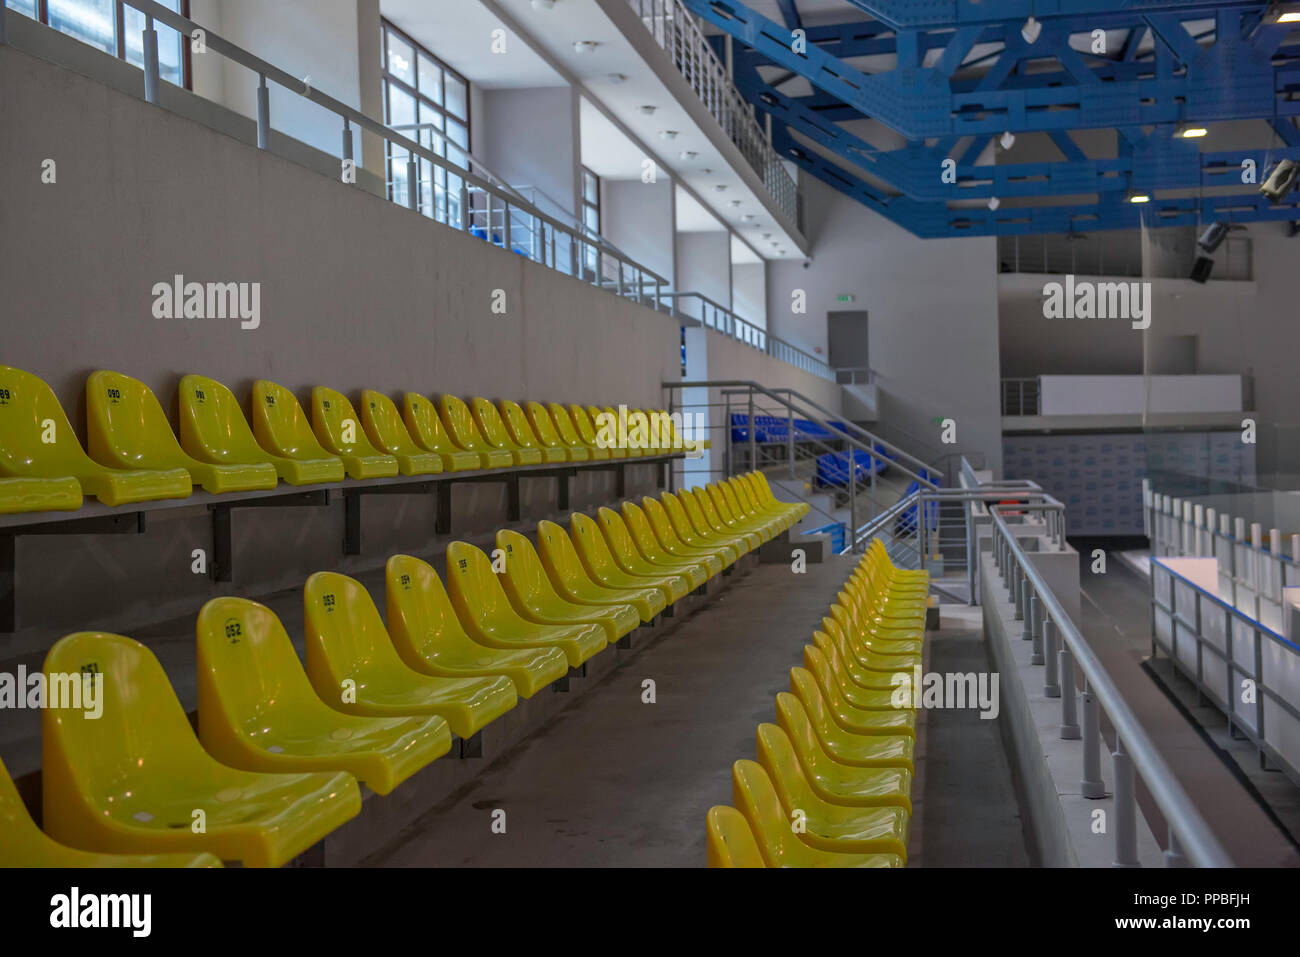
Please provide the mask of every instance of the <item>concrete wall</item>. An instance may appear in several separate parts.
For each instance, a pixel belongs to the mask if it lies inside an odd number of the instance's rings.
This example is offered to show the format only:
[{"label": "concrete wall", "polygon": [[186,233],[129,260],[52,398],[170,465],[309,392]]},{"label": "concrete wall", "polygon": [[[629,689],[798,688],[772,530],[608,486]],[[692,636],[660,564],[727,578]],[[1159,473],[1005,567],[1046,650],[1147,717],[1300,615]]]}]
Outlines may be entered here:
[{"label": "concrete wall", "polygon": [[[768,264],[769,332],[810,352],[827,349],[826,312],[837,308],[836,295],[854,294],[854,308],[869,312],[869,352],[880,383],[879,419],[894,430],[885,436],[924,457],[929,447],[940,447],[940,432],[935,418],[951,417],[957,420],[957,443],[942,450],[981,452],[988,467],[1000,474],[1001,442],[999,379],[996,244],[990,237],[922,241],[818,181],[805,179],[805,215],[813,245],[810,264],[781,261]],[[798,288],[807,292],[807,315],[791,314],[791,291]]]},{"label": "concrete wall", "polygon": [[602,231],[607,239],[632,259],[672,282],[675,274],[674,249],[675,224],[674,183],[668,176],[659,176],[654,183],[645,183],[640,180],[602,180]]},{"label": "concrete wall", "polygon": [[[474,154],[499,177],[518,187],[536,187],[551,201],[539,196],[538,204],[544,212],[555,215],[554,205],[572,215],[578,210],[580,151],[577,101],[573,91],[568,86],[533,89],[483,90],[481,111],[475,114]],[[545,144],[545,148],[531,148],[538,144]]]},{"label": "concrete wall", "polygon": [[758,263],[732,264],[733,295],[733,308],[740,317],[761,328],[767,328],[766,271],[766,263]]}]

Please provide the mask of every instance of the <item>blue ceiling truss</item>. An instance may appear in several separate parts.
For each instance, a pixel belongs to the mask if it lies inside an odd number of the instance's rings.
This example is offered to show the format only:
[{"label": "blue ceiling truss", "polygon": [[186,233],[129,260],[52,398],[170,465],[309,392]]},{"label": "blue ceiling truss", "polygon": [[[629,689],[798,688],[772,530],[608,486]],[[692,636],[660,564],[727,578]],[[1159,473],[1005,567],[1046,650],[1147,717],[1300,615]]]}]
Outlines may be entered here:
[{"label": "blue ceiling truss", "polygon": [[[1293,119],[1300,111],[1300,46],[1258,1],[1233,3],[1167,2],[1106,3],[1099,0],[935,2],[849,0],[874,19],[825,25],[803,25],[795,0],[777,0],[785,25],[768,20],[735,0],[683,0],[688,9],[733,39],[734,80],[746,99],[772,119],[774,147],[807,171],[922,237],[1060,232],[1168,225],[1300,219],[1293,196],[1276,205],[1242,182],[1243,163],[1250,160],[1261,182],[1270,164],[1284,158],[1300,161],[1300,135]],[[994,137],[1006,133],[1045,133],[1061,156],[1056,162],[980,163]],[[1202,152],[1197,141],[1177,135],[1187,125],[1205,126],[1228,120],[1255,120],[1261,133],[1256,148]],[[905,138],[902,148],[878,149],[840,124],[861,119],[877,120]],[[1109,128],[1116,130],[1114,156],[1088,157],[1070,131]],[[1114,49],[1094,54],[1087,40],[1101,29]],[[891,68],[865,68],[848,61],[864,57],[885,58]],[[1032,43],[1021,31],[1031,14],[1039,23]],[[808,81],[796,96],[782,90],[796,77]],[[1143,205],[1127,201],[1138,192],[1153,197]],[[794,43],[793,30],[804,30],[802,47]],[[1196,194],[1160,197],[1157,190]],[[956,166],[944,178],[945,160]]]}]

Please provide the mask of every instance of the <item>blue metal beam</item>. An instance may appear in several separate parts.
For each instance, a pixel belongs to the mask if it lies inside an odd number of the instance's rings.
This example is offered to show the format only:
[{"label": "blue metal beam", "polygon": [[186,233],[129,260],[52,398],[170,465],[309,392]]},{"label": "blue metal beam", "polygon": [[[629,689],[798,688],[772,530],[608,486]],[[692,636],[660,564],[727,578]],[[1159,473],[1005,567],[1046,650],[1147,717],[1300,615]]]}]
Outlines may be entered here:
[{"label": "blue metal beam", "polygon": [[796,5],[795,0],[777,0],[777,5],[781,13],[786,26],[792,30],[802,28],[802,22]]},{"label": "blue metal beam", "polygon": [[[1015,33],[1006,33],[1007,48],[974,90],[954,90],[941,69],[913,66],[869,76],[813,44],[795,54],[789,31],[746,8],[739,0],[682,0],[689,9],[772,61],[808,79],[814,86],[913,140],[950,135],[1148,125],[1233,118],[1265,118],[1300,114],[1300,100],[1281,99],[1290,84],[1300,85],[1300,70],[1274,69],[1270,56],[1286,29],[1264,24],[1248,39],[1235,29],[1205,49],[1195,42],[1174,15],[1158,14],[1147,18],[1154,32],[1159,30],[1164,42],[1157,47],[1155,76],[1105,82],[1068,47],[1068,25],[1047,21],[1037,43],[1029,45]],[[1023,59],[1055,56],[1074,82],[1054,87],[998,89]],[[909,63],[917,60],[921,43],[906,31]],[[1236,8],[1219,16],[1220,25],[1239,22],[1240,14]]]},{"label": "blue metal beam", "polygon": [[1135,9],[1147,12],[1174,11],[1193,13],[1211,11],[1224,5],[1205,0],[1132,0],[1125,2],[1110,0],[1057,0],[1050,2],[1038,0],[918,0],[848,0],[852,4],[878,20],[898,29],[981,24],[1010,20],[1023,21],[1032,16],[1043,21],[1060,16],[1093,16]]}]

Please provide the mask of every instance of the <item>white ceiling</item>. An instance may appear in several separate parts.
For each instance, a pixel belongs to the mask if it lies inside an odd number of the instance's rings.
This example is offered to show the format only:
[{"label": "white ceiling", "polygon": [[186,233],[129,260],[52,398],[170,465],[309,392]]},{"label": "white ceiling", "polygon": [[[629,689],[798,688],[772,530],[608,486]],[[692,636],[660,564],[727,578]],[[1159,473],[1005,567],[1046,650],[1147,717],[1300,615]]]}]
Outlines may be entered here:
[{"label": "white ceiling", "polygon": [[[381,15],[413,38],[470,81],[485,89],[501,89],[560,86],[564,80],[521,38],[510,30],[493,14],[479,3],[460,0],[380,0]],[[504,53],[493,52],[495,30],[504,30]]]},{"label": "white ceiling", "polygon": [[584,96],[580,98],[580,119],[581,163],[605,180],[628,180],[641,178],[645,153]]},{"label": "white ceiling", "polygon": [[678,187],[675,191],[675,204],[676,228],[678,232],[699,232],[720,231],[725,228],[715,215],[698,202],[686,191]]}]

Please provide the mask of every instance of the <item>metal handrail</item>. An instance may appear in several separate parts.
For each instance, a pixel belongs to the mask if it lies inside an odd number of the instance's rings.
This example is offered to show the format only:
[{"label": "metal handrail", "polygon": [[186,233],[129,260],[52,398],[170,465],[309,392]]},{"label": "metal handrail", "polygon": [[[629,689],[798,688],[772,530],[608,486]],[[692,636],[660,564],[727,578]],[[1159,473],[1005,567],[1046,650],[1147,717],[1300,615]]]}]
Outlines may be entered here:
[{"label": "metal handrail", "polygon": [[[1034,640],[1036,657],[1046,665],[1046,684],[1062,701],[1062,738],[1078,737],[1073,665],[1080,667],[1086,684],[1081,696],[1083,705],[1084,795],[1100,797],[1106,792],[1100,778],[1100,715],[1104,713],[1115,732],[1114,775],[1116,860],[1120,865],[1136,864],[1136,792],[1133,777],[1136,770],[1167,823],[1169,840],[1165,863],[1176,866],[1184,855],[1195,867],[1230,867],[1233,862],[1190,796],[1182,786],[1095,653],[1038,570],[1032,565],[1001,512],[1008,506],[994,505],[989,509],[995,534],[993,558],[1028,634]],[[1059,672],[1055,659],[1060,651]]]},{"label": "metal handrail", "polygon": [[[353,159],[353,126],[375,135],[408,155],[408,169],[417,173],[408,189],[408,205],[414,209],[419,184],[416,156],[445,171],[463,183],[459,229],[469,231],[475,212],[465,200],[471,187],[488,195],[489,240],[491,233],[492,198],[498,200],[504,211],[503,245],[507,250],[516,248],[510,239],[512,211],[534,219],[543,235],[539,253],[535,247],[526,251],[528,258],[561,272],[556,250],[557,238],[569,244],[569,275],[580,275],[578,249],[595,246],[618,263],[618,283],[603,287],[623,295],[625,267],[633,272],[637,289],[655,286],[654,303],[658,306],[658,291],[669,283],[666,278],[624,256],[611,253],[605,244],[598,244],[526,201],[512,188],[502,188],[480,174],[464,168],[268,62],[247,51],[200,24],[151,0],[122,0],[145,16],[144,43],[145,100],[158,105],[159,77],[155,20],[177,31],[185,38],[192,38],[201,30],[207,52],[215,53],[256,73],[260,81],[257,96],[258,148],[267,150],[271,131],[268,81],[272,82],[337,115],[342,121],[343,161]],[[0,0],[0,16],[5,6]]]},{"label": "metal handrail", "polygon": [[[772,336],[764,329],[742,318],[731,309],[701,293],[690,291],[673,292],[661,291],[658,295],[659,302],[668,301],[670,313],[676,317],[696,320],[704,326],[715,330],[754,347],[771,356],[824,379],[834,382],[834,370],[825,362],[778,337]],[[700,315],[696,316],[681,310],[677,303],[682,299],[697,300],[701,303]]]},{"label": "metal handrail", "polygon": [[795,227],[801,229],[798,188],[758,120],[754,109],[739,92],[696,20],[679,0],[628,0],[628,4],[697,95],[702,103],[763,182],[768,192]]}]

